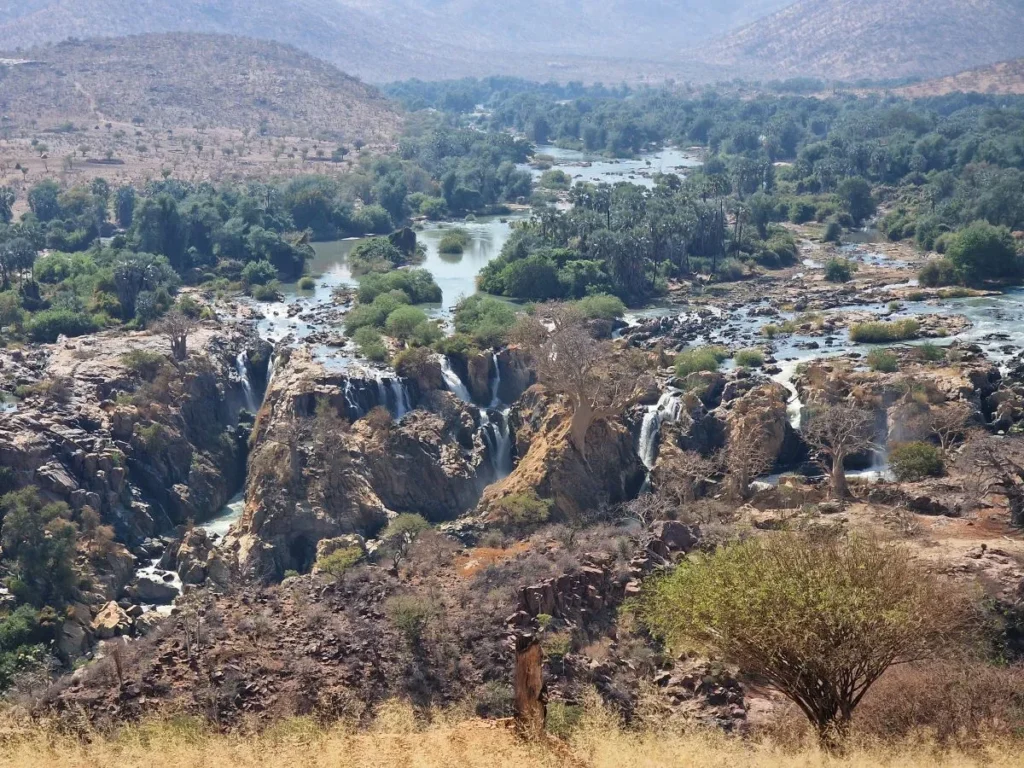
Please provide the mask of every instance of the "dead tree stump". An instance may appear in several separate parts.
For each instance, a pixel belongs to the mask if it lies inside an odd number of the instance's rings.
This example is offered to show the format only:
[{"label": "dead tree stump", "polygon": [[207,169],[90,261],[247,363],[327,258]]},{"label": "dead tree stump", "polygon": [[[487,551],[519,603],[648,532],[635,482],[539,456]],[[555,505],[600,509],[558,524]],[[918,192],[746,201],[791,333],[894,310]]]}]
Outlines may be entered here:
[{"label": "dead tree stump", "polygon": [[543,655],[541,646],[535,634],[531,633],[516,633],[515,638],[515,647],[516,655],[514,688],[515,696],[514,710],[517,728],[526,737],[535,738],[544,732],[546,719],[546,688],[543,678]]}]

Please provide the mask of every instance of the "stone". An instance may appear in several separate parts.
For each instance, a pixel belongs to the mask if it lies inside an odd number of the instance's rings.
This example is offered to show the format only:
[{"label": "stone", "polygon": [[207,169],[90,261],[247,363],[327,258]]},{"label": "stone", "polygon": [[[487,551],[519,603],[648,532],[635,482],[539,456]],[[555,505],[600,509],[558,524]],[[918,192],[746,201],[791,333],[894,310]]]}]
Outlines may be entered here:
[{"label": "stone", "polygon": [[700,542],[700,529],[696,526],[688,526],[678,521],[659,521],[652,526],[651,532],[655,539],[666,545],[669,551],[673,553],[678,552],[688,553]]},{"label": "stone", "polygon": [[138,578],[131,589],[136,599],[144,603],[159,605],[169,605],[178,597],[178,590],[171,584],[165,582],[157,576],[145,575]]},{"label": "stone", "polygon": [[125,611],[115,602],[111,601],[99,612],[93,621],[91,627],[94,634],[97,638],[103,640],[115,637],[129,635],[132,627],[132,621]]},{"label": "stone", "polygon": [[82,656],[88,649],[88,636],[84,627],[76,620],[64,621],[57,633],[57,647],[61,656],[72,659]]}]

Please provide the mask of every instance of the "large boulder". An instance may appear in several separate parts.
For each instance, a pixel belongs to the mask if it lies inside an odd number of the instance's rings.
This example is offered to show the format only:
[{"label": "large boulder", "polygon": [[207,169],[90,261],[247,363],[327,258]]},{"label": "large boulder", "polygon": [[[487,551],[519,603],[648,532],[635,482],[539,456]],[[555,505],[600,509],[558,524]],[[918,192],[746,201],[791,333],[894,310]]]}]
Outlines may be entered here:
[{"label": "large boulder", "polygon": [[154,575],[147,574],[137,578],[131,589],[136,600],[143,603],[158,605],[167,605],[172,603],[178,595],[178,589],[174,584]]},{"label": "large boulder", "polygon": [[124,610],[115,602],[111,601],[104,606],[93,620],[91,627],[93,633],[96,638],[101,640],[130,635],[132,630],[132,620]]}]

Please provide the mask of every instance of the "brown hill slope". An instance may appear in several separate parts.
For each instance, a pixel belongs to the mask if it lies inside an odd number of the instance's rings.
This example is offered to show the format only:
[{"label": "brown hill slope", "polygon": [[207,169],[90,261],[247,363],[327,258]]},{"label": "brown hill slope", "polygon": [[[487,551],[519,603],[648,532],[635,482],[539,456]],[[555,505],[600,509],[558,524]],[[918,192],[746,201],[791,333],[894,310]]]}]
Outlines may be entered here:
[{"label": "brown hill slope", "polygon": [[970,70],[946,77],[922,82],[897,89],[893,92],[910,98],[916,98],[941,95],[954,92],[997,94],[1024,95],[1024,57]]},{"label": "brown hill slope", "polygon": [[710,62],[754,69],[776,75],[810,75],[848,80],[865,78],[880,79],[913,76],[933,77],[1024,55],[1024,0],[803,0],[742,29],[711,46],[701,55]]},{"label": "brown hill slope", "polygon": [[16,55],[33,63],[0,67],[0,109],[8,126],[21,127],[104,121],[144,125],[148,128],[219,127],[266,135],[331,138],[340,141],[358,138],[368,142],[384,143],[395,135],[400,118],[379,92],[326,63],[288,46],[228,36],[169,34],[73,42],[33,49]]}]

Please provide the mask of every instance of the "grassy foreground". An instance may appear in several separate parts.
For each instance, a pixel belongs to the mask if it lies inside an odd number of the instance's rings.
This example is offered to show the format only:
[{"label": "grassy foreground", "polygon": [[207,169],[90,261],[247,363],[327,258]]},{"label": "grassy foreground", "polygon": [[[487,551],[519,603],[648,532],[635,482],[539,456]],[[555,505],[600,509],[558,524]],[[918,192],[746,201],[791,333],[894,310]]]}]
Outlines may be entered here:
[{"label": "grassy foreground", "polygon": [[470,719],[441,718],[429,725],[419,724],[407,709],[390,709],[367,731],[338,726],[323,730],[310,721],[290,720],[258,736],[223,735],[210,732],[190,720],[175,720],[122,729],[115,735],[82,739],[62,736],[39,727],[7,728],[0,735],[0,766],[15,768],[106,768],[185,768],[258,766],[262,768],[330,767],[375,768],[448,768],[455,766],[498,768],[550,767],[555,768],[657,768],[673,766],[787,768],[826,766],[893,766],[897,768],[983,766],[994,768],[1024,765],[1019,745],[991,743],[969,753],[940,751],[926,743],[892,747],[854,747],[842,758],[826,756],[813,747],[787,749],[777,745],[760,744],[710,733],[683,734],[669,731],[627,732],[606,718],[589,718],[566,743],[526,744],[501,724]]}]

